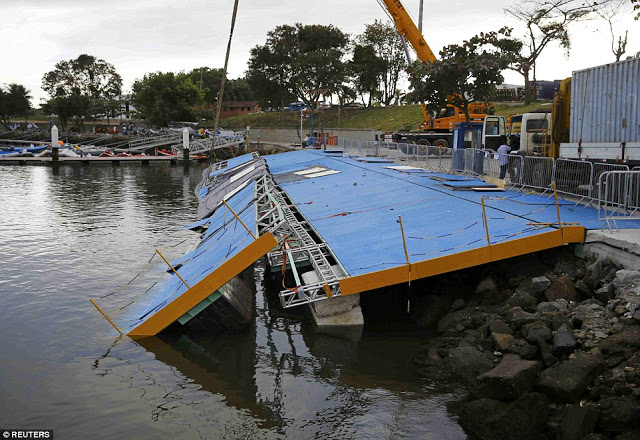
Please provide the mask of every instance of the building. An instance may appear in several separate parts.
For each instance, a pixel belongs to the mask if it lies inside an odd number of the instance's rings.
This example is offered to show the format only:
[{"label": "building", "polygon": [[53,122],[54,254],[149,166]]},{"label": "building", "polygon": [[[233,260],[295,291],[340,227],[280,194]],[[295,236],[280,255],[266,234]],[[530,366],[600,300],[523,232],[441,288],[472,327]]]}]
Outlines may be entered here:
[{"label": "building", "polygon": [[225,118],[234,116],[241,115],[258,112],[260,110],[258,101],[231,101],[223,104],[220,115],[221,118]]}]

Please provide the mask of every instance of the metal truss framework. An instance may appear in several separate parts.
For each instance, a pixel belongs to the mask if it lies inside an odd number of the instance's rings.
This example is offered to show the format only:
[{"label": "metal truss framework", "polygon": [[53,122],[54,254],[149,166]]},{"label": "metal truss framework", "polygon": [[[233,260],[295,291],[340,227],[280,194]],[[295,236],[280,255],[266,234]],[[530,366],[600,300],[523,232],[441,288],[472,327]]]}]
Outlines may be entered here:
[{"label": "metal truss framework", "polygon": [[[312,228],[281,188],[276,184],[271,175],[267,175],[256,181],[257,233],[271,232],[281,246],[277,249],[266,254],[271,267],[283,267],[286,253],[286,265],[291,268],[297,287],[290,289],[285,289],[279,292],[280,301],[284,308],[310,303],[341,295],[339,277],[331,266],[330,258],[338,264],[343,274],[346,272],[326,243],[317,241],[313,236],[320,237],[315,233],[311,234]],[[313,267],[316,277],[319,281],[304,285],[296,265],[309,264]]]}]

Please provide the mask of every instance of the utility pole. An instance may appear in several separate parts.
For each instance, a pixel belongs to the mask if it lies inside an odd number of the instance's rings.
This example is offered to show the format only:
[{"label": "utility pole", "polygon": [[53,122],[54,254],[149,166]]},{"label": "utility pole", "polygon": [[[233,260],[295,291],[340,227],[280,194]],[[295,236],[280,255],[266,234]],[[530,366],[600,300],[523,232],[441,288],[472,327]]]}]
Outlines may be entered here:
[{"label": "utility pole", "polygon": [[423,0],[420,0],[419,9],[418,28],[421,34],[423,33]]}]

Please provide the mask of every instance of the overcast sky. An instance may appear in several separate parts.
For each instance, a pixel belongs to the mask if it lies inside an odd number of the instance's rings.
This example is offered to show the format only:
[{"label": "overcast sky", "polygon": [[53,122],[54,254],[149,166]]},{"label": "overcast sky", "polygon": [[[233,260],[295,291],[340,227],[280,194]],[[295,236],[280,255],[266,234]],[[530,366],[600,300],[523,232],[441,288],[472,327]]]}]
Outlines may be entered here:
[{"label": "overcast sky", "polygon": [[[0,0],[0,39],[4,53],[0,57],[0,83],[20,83],[30,89],[36,105],[47,95],[40,89],[43,75],[54,68],[57,61],[75,58],[82,53],[93,55],[113,64],[123,78],[125,90],[129,90],[133,82],[148,72],[189,70],[201,66],[222,67],[229,33],[233,0],[113,0],[107,1],[85,0]],[[385,13],[375,0],[331,0],[317,1],[285,0],[240,0],[229,70],[229,78],[243,76],[251,47],[265,42],[267,32],[280,24],[332,24],[352,35],[362,33],[365,25],[377,19],[386,19]],[[482,2],[455,0],[441,1],[425,0],[424,31],[425,39],[436,54],[446,44],[457,43],[481,31],[496,30],[503,25],[517,26],[503,11],[514,0],[486,0]],[[602,21],[574,25],[571,32],[573,45],[569,59],[560,48],[549,49],[538,62],[538,78],[552,80],[570,76],[571,71],[614,61],[608,24]],[[628,55],[640,51],[640,22],[634,22],[629,12],[616,26],[621,30],[629,29]],[[408,10],[417,18],[419,0],[402,0]],[[507,71],[505,82],[523,84],[521,76]]]}]

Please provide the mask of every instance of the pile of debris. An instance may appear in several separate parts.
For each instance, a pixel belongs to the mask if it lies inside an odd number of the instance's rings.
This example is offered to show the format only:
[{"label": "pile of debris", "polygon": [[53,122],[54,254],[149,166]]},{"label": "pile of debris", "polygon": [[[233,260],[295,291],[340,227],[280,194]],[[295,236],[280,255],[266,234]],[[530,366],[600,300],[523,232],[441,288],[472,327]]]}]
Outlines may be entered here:
[{"label": "pile of debris", "polygon": [[454,301],[450,312],[437,322],[440,337],[427,341],[415,360],[426,377],[430,370],[444,365],[464,382],[469,390],[469,398],[458,407],[460,424],[472,438],[485,439],[633,439],[640,438],[640,281],[640,271],[621,269],[606,259],[586,260],[564,256],[556,262],[554,269],[533,277],[514,276],[508,279],[490,276],[480,281],[471,299]]}]

